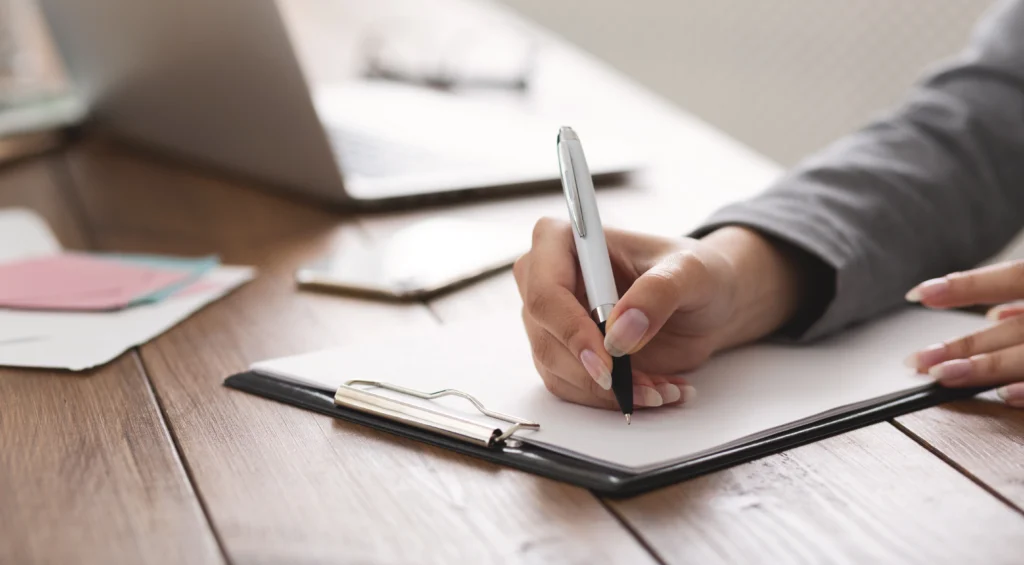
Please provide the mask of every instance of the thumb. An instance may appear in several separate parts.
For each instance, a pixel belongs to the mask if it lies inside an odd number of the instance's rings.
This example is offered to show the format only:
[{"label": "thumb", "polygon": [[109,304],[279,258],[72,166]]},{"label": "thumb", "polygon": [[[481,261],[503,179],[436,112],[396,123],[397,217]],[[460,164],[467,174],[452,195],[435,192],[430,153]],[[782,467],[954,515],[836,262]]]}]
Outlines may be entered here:
[{"label": "thumb", "polygon": [[639,277],[635,281],[613,308],[606,325],[605,347],[609,354],[616,357],[636,352],[648,343],[661,329],[668,320],[678,309],[704,302],[711,278],[705,264],[692,252],[687,250],[668,255]]}]

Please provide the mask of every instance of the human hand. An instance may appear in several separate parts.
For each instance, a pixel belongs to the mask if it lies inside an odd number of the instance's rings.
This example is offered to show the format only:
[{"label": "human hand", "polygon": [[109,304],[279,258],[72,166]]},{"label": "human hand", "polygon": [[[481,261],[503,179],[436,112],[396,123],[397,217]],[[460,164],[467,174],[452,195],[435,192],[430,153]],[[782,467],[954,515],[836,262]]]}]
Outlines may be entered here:
[{"label": "human hand", "polygon": [[741,228],[723,228],[702,239],[666,238],[611,229],[604,230],[618,290],[627,289],[610,314],[605,338],[590,315],[569,223],[545,218],[535,225],[532,249],[517,261],[513,270],[523,302],[523,319],[532,348],[535,366],[549,391],[567,401],[610,409],[619,408],[610,389],[612,355],[631,354],[635,404],[639,408],[684,403],[696,393],[678,373],[698,367],[715,351],[760,337],[776,328],[789,317],[796,305],[796,278],[782,254],[754,232]]},{"label": "human hand", "polygon": [[988,317],[998,323],[990,327],[950,341],[930,346],[911,355],[906,362],[908,366],[929,374],[945,387],[966,387],[1004,385],[997,391],[1008,405],[1024,408],[1024,315],[1024,304],[1011,302],[1024,299],[1024,261],[1012,261],[933,279],[920,284],[908,293],[907,299],[934,308],[952,308],[973,305],[1002,304],[988,311]]}]

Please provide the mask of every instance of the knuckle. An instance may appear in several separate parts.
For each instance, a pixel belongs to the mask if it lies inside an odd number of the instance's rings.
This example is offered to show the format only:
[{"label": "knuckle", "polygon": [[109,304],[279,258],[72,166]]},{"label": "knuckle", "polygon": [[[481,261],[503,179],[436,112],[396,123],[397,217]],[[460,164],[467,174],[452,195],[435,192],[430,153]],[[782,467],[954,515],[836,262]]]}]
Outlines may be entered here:
[{"label": "knuckle", "polygon": [[559,387],[555,384],[555,380],[550,374],[545,371],[541,371],[541,378],[544,385],[546,389],[552,394],[559,397]]},{"label": "knuckle", "polygon": [[536,363],[541,366],[547,367],[550,363],[551,357],[553,353],[553,346],[552,341],[545,333],[545,335],[531,340],[531,350]]},{"label": "knuckle", "polygon": [[534,243],[544,239],[550,235],[564,229],[568,225],[561,221],[548,216],[544,216],[535,223],[532,234],[532,238]]},{"label": "knuckle", "polygon": [[679,265],[679,276],[675,277],[680,292],[684,292],[688,288],[700,293],[705,293],[712,289],[715,282],[711,267],[705,261],[705,260],[691,250],[682,251],[682,255]]},{"label": "knuckle", "polygon": [[550,298],[547,294],[540,292],[528,292],[526,296],[525,306],[528,312],[536,319],[543,319],[546,314],[550,309]]},{"label": "knuckle", "polygon": [[703,260],[691,250],[682,250],[675,253],[671,261],[667,261],[663,263],[666,267],[658,270],[655,274],[663,280],[668,290],[675,292],[681,292],[687,280],[696,281],[702,280],[707,270]]},{"label": "knuckle", "polygon": [[560,333],[560,339],[569,349],[575,353],[577,344],[584,331],[583,321],[577,317],[572,317],[565,320]]},{"label": "knuckle", "polygon": [[539,363],[535,356],[532,360],[535,368],[538,374],[545,383],[546,384],[549,379],[550,375],[547,369],[543,365]]},{"label": "knuckle", "polygon": [[693,250],[683,250],[678,253],[678,262],[680,270],[696,270],[703,271],[705,266],[703,261]]},{"label": "knuckle", "polygon": [[979,372],[986,375],[994,375],[998,374],[1002,371],[1004,364],[1004,359],[1003,354],[997,353],[978,355],[971,360],[978,368]]},{"label": "knuckle", "polygon": [[512,270],[514,278],[518,285],[522,286],[524,280],[523,280],[526,270],[526,265],[528,254],[525,254],[521,256],[514,262]]},{"label": "knuckle", "polygon": [[681,292],[681,285],[678,279],[678,273],[673,269],[660,267],[656,267],[648,272],[646,275],[648,291],[659,296],[675,296]]},{"label": "knuckle", "polygon": [[946,344],[949,353],[955,357],[963,357],[968,355],[976,349],[977,345],[977,338],[976,334],[970,334],[951,341]]}]

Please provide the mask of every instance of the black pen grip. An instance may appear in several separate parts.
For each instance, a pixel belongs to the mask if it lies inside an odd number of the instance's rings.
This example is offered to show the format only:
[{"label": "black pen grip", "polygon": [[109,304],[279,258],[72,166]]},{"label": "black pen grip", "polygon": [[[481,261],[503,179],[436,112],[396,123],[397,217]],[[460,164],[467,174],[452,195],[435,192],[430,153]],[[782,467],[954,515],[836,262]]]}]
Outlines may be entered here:
[{"label": "black pen grip", "polygon": [[[612,378],[612,390],[623,414],[632,414],[633,410],[633,382],[631,364],[629,355],[624,355],[620,357],[613,357],[613,364],[611,372]],[[599,322],[598,325],[603,336],[605,334],[606,326],[606,322]]]}]

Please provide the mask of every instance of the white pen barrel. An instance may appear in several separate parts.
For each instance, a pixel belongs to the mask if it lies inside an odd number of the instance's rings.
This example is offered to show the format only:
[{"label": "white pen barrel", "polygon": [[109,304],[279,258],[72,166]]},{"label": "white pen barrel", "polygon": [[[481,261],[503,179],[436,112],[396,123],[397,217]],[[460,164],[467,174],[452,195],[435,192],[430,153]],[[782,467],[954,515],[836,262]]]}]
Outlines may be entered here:
[{"label": "white pen barrel", "polygon": [[618,300],[618,296],[597,204],[593,181],[580,142],[574,138],[564,142],[571,155],[571,160],[580,202],[585,234],[582,238],[577,231],[573,230],[577,251],[591,311],[597,311],[598,320],[603,322],[611,308]]}]

